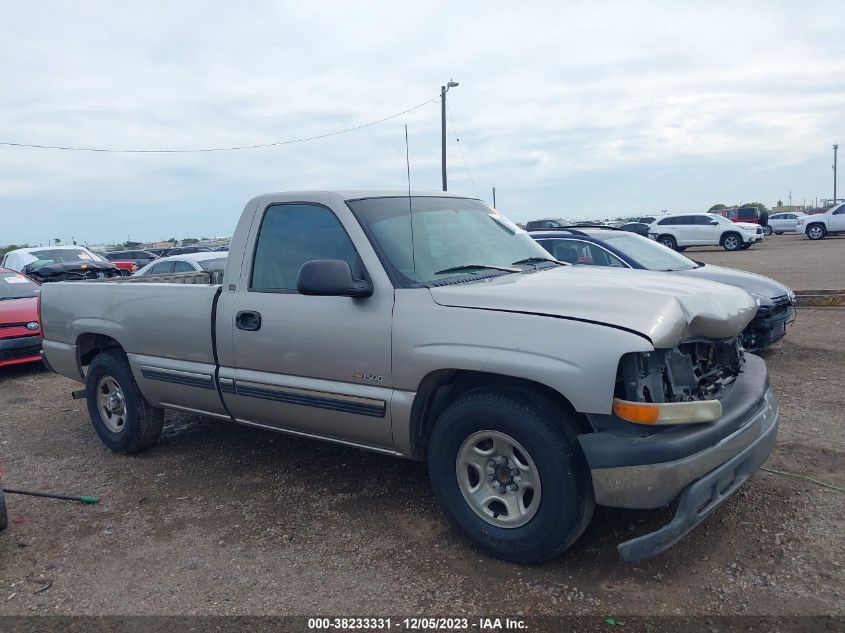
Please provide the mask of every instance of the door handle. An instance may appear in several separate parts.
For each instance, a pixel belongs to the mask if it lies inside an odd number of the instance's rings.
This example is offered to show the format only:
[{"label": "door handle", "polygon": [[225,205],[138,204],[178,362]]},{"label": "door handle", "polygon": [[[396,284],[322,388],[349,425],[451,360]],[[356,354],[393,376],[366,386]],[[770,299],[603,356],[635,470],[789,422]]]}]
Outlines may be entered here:
[{"label": "door handle", "polygon": [[260,329],[261,325],[261,316],[259,312],[255,311],[241,311],[237,313],[235,320],[235,326],[239,329],[247,331],[256,331]]}]

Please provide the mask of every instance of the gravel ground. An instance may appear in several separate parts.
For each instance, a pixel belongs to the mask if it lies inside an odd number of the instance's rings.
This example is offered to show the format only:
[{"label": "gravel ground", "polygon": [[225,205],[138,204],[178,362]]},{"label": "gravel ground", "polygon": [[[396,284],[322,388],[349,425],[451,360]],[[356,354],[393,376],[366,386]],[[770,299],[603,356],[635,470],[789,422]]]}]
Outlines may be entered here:
[{"label": "gravel ground", "polygon": [[[618,542],[660,526],[671,513],[598,509],[590,527],[569,554],[534,568],[492,561],[471,549],[446,523],[434,504],[423,464],[170,412],[161,443],[141,455],[123,457],[106,451],[94,434],[83,402],[69,399],[77,384],[36,367],[0,370],[0,458],[5,486],[102,496],[99,506],[7,495],[12,524],[0,536],[0,614],[385,614],[664,615],[729,614],[790,615],[845,614],[845,544],[841,530],[845,513],[844,495],[809,482],[760,472],[713,516],[669,552],[636,567],[621,563],[614,548]],[[845,308],[802,309],[784,341],[766,355],[782,409],[780,441],[767,465],[845,487],[845,420],[842,409],[845,390]],[[782,265],[794,246],[819,254],[818,270],[828,270],[831,258],[845,251],[843,240],[814,243],[785,235],[742,253],[705,252],[699,259],[741,261],[763,272]],[[835,277],[816,283],[817,275],[785,272],[778,278],[799,288],[828,287]]]},{"label": "gravel ground", "polygon": [[786,234],[779,236],[774,235],[764,238],[762,243],[743,251],[729,252],[719,247],[691,247],[683,253],[692,259],[706,263],[741,269],[769,276],[785,284],[794,290],[845,289],[845,236],[827,237],[819,241],[811,241],[805,235]]}]

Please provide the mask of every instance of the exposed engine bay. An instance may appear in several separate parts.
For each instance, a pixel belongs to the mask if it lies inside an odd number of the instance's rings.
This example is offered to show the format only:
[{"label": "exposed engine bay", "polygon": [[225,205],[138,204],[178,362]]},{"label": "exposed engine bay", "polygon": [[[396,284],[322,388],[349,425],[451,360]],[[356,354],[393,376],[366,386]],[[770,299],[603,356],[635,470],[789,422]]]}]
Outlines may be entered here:
[{"label": "exposed engine bay", "polygon": [[35,268],[30,265],[26,266],[23,272],[32,279],[40,283],[64,281],[87,280],[118,277],[122,276],[121,270],[110,262],[89,261],[84,263],[76,262],[64,262]]},{"label": "exposed engine bay", "polygon": [[621,359],[617,376],[616,396],[628,401],[661,403],[682,402],[715,398],[734,381],[741,371],[744,361],[744,353],[739,336],[729,340],[715,341],[710,340],[688,341],[673,349],[625,354]]}]

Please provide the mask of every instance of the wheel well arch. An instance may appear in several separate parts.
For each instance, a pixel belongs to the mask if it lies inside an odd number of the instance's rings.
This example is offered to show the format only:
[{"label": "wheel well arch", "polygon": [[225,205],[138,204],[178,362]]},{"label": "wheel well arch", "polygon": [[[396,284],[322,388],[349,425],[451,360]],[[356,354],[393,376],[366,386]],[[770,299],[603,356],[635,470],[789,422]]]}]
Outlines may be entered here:
[{"label": "wheel well arch", "polygon": [[737,237],[742,241],[742,235],[736,230],[732,229],[728,229],[723,232],[720,238],[720,245],[724,243],[725,240],[728,236],[733,235]]},{"label": "wheel well arch", "polygon": [[434,371],[425,376],[420,383],[412,405],[409,423],[409,430],[413,457],[421,459],[426,455],[429,435],[437,418],[447,405],[461,395],[479,386],[515,386],[530,390],[545,396],[565,409],[577,424],[577,432],[584,433],[594,431],[586,417],[576,411],[571,403],[563,394],[547,385],[528,379],[488,372],[469,370],[444,369]]},{"label": "wheel well arch", "polygon": [[122,347],[118,341],[107,335],[95,333],[85,333],[78,336],[76,343],[78,363],[81,369],[84,366],[89,365],[95,356],[105,351],[115,349],[123,351]]}]

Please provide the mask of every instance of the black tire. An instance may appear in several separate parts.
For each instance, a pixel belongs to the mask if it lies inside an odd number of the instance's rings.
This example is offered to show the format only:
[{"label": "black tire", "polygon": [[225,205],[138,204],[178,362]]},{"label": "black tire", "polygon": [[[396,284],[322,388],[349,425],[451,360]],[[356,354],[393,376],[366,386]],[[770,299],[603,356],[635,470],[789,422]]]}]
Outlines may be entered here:
[{"label": "black tire", "polygon": [[[590,473],[578,443],[576,426],[569,415],[548,398],[526,389],[504,387],[475,389],[460,396],[445,409],[439,417],[431,434],[428,450],[429,475],[436,499],[451,524],[482,551],[496,558],[523,564],[533,564],[560,554],[574,543],[590,522],[595,504]],[[458,454],[466,439],[480,431],[491,431],[506,434],[518,442],[536,466],[541,492],[535,512],[526,523],[517,527],[500,527],[479,516],[465,499],[458,482]]]},{"label": "black tire", "polygon": [[5,530],[8,526],[8,517],[5,498],[5,493],[0,487],[0,531]]},{"label": "black tire", "polygon": [[772,230],[771,226],[767,225],[766,224],[763,228],[763,234],[766,236],[771,236],[772,234]]},{"label": "black tire", "polygon": [[663,245],[673,250],[677,250],[678,246],[677,247],[677,242],[673,236],[669,235],[660,235],[657,241]]},{"label": "black tire", "polygon": [[783,235],[783,232],[775,232],[775,235]]},{"label": "black tire", "polygon": [[[110,350],[97,355],[90,364],[86,377],[86,391],[89,416],[96,433],[108,448],[119,453],[132,453],[141,451],[156,443],[161,434],[163,423],[163,410],[149,405],[141,393],[132,374],[128,361],[124,353],[118,350]],[[109,377],[115,381],[121,390],[123,401],[124,421],[118,431],[110,429],[104,419],[105,413],[101,413],[98,401],[98,386],[101,380]]]},{"label": "black tire", "polygon": [[721,246],[727,251],[735,251],[740,250],[743,244],[742,237],[738,233],[732,232],[728,232],[723,235],[721,239]]},{"label": "black tire", "polygon": [[817,222],[810,224],[806,227],[806,234],[809,239],[814,240],[819,240],[824,238],[827,234],[826,227],[822,224]]}]

